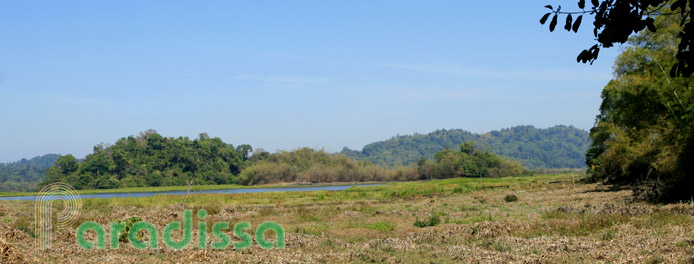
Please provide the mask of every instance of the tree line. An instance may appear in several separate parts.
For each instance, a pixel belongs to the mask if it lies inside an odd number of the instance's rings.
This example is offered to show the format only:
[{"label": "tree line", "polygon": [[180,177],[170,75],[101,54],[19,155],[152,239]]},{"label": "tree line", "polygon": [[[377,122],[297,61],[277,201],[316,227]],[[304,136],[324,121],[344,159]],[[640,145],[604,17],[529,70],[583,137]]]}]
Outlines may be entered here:
[{"label": "tree line", "polygon": [[240,145],[235,147],[217,138],[211,138],[205,133],[200,134],[199,138],[192,140],[186,137],[172,138],[163,137],[151,129],[135,137],[122,138],[112,145],[100,144],[94,147],[93,152],[80,161],[71,155],[60,156],[53,166],[46,170],[46,177],[42,185],[54,182],[65,182],[78,189],[101,189],[155,186],[177,186],[186,185],[190,180],[195,184],[241,184],[246,185],[288,182],[344,182],[397,181],[462,177],[495,177],[521,175],[529,173],[519,163],[507,160],[489,152],[476,149],[471,142],[462,144],[459,151],[444,150],[436,154],[434,160],[423,160],[418,164],[389,168],[377,165],[370,162],[353,160],[343,154],[334,154],[308,148],[270,153],[260,150],[254,151],[250,145]]}]

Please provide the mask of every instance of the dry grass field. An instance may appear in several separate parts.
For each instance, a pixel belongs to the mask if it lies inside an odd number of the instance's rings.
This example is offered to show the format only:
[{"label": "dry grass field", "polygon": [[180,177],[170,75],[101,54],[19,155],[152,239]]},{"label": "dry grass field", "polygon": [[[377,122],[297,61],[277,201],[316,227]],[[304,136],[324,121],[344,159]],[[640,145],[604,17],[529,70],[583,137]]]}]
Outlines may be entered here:
[{"label": "dry grass field", "polygon": [[[0,263],[320,263],[594,263],[694,263],[694,203],[655,205],[632,201],[631,192],[597,184],[573,184],[571,175],[538,175],[540,176],[494,179],[455,179],[421,182],[395,183],[377,187],[356,187],[345,191],[283,192],[240,194],[194,194],[183,203],[183,197],[163,195],[139,198],[84,199],[79,223],[55,231],[52,247],[45,251],[35,250],[33,202],[13,201],[0,201]],[[95,221],[105,226],[108,237],[108,223],[138,217],[155,225],[161,231],[167,223],[182,220],[185,209],[208,211],[209,215],[205,220],[209,226],[216,222],[251,222],[253,228],[265,221],[273,221],[282,225],[286,232],[286,249],[263,250],[255,243],[248,249],[236,250],[231,247],[221,250],[197,249],[197,217],[193,221],[193,239],[188,248],[181,250],[168,249],[160,239],[158,249],[137,250],[124,241],[118,249],[87,250],[79,247],[75,240],[75,229],[83,221]],[[208,244],[216,241],[214,236],[208,234]],[[94,240],[94,233],[87,233],[87,238]],[[175,239],[182,237],[181,233],[173,235]],[[228,232],[233,241],[239,240]]]}]

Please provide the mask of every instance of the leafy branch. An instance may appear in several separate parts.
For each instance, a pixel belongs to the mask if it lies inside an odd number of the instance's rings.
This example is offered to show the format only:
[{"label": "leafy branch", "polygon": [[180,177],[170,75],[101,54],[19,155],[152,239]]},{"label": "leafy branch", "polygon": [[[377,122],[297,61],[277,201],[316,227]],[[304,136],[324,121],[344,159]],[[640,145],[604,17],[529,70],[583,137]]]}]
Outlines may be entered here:
[{"label": "leafy branch", "polygon": [[[591,0],[592,7],[586,9],[586,0],[578,0],[579,11],[562,11],[561,6],[554,7],[550,5],[544,6],[551,11],[541,16],[540,23],[544,25],[549,20],[549,29],[551,33],[555,30],[561,16],[566,16],[564,30],[577,33],[585,14],[595,17],[593,33],[598,43],[580,53],[577,58],[577,62],[592,63],[597,59],[600,49],[612,47],[616,43],[625,43],[631,34],[639,32],[647,28],[650,32],[655,32],[654,17],[666,15],[682,15],[681,23],[684,27],[680,35],[680,43],[677,56],[679,62],[673,66],[670,75],[674,77],[679,75],[690,76],[694,70],[692,58],[690,50],[693,44],[694,25],[692,19],[691,7],[694,5],[691,0],[677,0],[673,1],[659,0]],[[667,8],[671,11],[663,11]]]}]

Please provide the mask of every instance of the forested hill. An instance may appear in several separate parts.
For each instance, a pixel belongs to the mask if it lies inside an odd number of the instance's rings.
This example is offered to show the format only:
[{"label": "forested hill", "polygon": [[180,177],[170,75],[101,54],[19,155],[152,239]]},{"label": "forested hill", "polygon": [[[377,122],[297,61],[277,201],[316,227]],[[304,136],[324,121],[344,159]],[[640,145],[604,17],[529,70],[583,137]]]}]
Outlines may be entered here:
[{"label": "forested hill", "polygon": [[47,154],[42,156],[38,156],[28,160],[26,158],[19,161],[8,163],[0,163],[0,191],[19,191],[32,190],[40,182],[44,180],[44,171],[53,165],[60,155],[56,154]]},{"label": "forested hill", "polygon": [[468,141],[473,141],[478,149],[487,149],[491,152],[520,162],[524,167],[533,169],[540,168],[580,168],[585,167],[585,155],[590,143],[589,132],[570,126],[560,125],[544,129],[531,126],[518,126],[482,134],[476,134],[461,129],[439,130],[426,134],[418,134],[394,137],[388,140],[367,144],[361,151],[344,148],[341,153],[358,160],[366,160],[380,165],[393,166],[407,165],[416,162],[421,158],[431,159],[435,153],[444,149],[458,149],[461,143]]},{"label": "forested hill", "polygon": [[57,159],[54,166],[45,171],[46,177],[42,185],[54,182],[65,182],[77,189],[106,189],[124,187],[163,186],[186,185],[187,181],[192,180],[196,184],[220,184],[233,183],[235,176],[246,166],[250,164],[249,156],[252,151],[251,145],[244,145],[235,146],[223,142],[220,138],[211,138],[205,133],[201,133],[199,138],[191,140],[187,137],[169,138],[163,137],[154,130],[147,130],[138,135],[120,139],[113,145],[100,144],[94,147],[93,153],[87,155],[83,161],[79,161],[73,156],[68,154]]}]

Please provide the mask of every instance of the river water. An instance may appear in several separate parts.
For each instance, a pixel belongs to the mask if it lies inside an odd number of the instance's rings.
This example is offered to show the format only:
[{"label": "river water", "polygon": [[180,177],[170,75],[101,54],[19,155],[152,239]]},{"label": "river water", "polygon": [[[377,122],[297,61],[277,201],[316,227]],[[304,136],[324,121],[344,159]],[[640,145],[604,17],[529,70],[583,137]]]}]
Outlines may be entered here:
[{"label": "river water", "polygon": [[[191,191],[191,194],[212,193],[224,193],[228,194],[239,193],[279,192],[290,191],[317,191],[321,190],[332,191],[346,190],[354,186],[350,185],[345,185],[343,186],[316,186],[294,187],[268,188],[259,188],[225,189],[211,190]],[[121,193],[114,193],[92,194],[80,195],[80,198],[110,198],[117,197],[121,198],[130,197],[142,197],[158,195],[185,195],[187,191],[165,191],[163,192],[143,192]],[[36,196],[18,196],[16,197],[0,197],[0,200],[35,200]],[[383,184],[365,184],[361,185],[356,185],[356,187],[370,187],[382,185]]]}]

